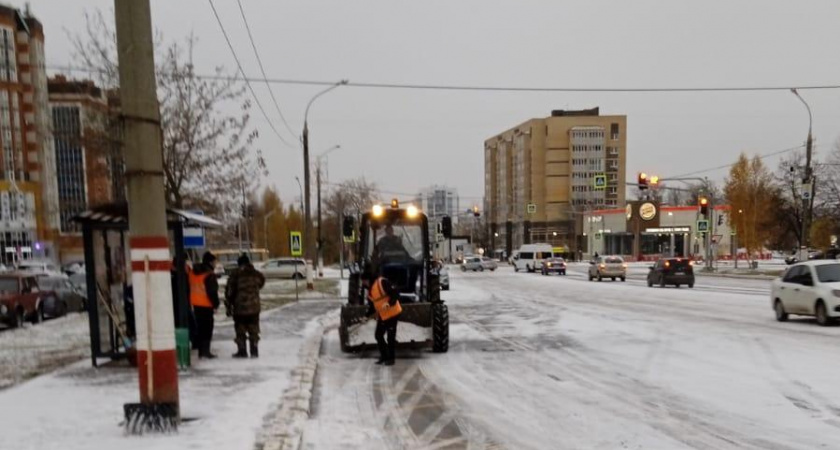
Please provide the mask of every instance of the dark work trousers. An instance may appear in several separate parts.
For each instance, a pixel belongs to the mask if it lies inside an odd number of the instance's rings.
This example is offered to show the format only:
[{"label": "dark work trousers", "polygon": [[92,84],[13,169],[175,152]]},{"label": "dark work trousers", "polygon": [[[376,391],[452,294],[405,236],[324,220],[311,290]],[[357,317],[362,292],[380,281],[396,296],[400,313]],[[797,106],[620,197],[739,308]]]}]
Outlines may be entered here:
[{"label": "dark work trousers", "polygon": [[[396,338],[398,318],[397,317],[387,320],[377,319],[377,324],[375,332],[375,337],[380,354],[380,358],[384,361],[394,361],[395,357]],[[385,336],[387,332],[387,342],[386,344]]]},{"label": "dark work trousers", "polygon": [[196,338],[198,346],[199,355],[208,355],[210,352],[210,346],[213,334],[214,322],[214,309],[205,307],[193,307],[196,326]]},{"label": "dark work trousers", "polygon": [[235,335],[235,342],[239,348],[245,348],[246,341],[250,342],[252,349],[256,347],[260,337],[260,329],[259,314],[254,314],[252,315],[234,315]]}]

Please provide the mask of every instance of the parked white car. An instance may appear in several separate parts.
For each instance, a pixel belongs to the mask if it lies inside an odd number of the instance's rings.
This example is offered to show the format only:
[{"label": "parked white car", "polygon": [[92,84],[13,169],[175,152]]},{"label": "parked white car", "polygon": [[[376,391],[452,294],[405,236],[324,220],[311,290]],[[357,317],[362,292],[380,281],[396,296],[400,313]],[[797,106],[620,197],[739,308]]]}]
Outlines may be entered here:
[{"label": "parked white car", "polygon": [[795,264],[789,267],[782,277],[773,281],[771,287],[771,304],[775,312],[776,319],[781,322],[786,321],[791,314],[814,316],[818,324],[824,326],[829,325],[835,318],[840,317],[840,263],[836,260],[815,260]]},{"label": "parked white car", "polygon": [[516,272],[523,270],[530,272],[534,272],[542,267],[543,260],[552,258],[553,247],[549,244],[544,243],[540,244],[528,244],[521,246],[514,258],[514,269]]},{"label": "parked white car", "polygon": [[303,259],[293,258],[279,258],[269,260],[262,264],[256,268],[267,278],[305,279],[306,269],[306,265]]}]

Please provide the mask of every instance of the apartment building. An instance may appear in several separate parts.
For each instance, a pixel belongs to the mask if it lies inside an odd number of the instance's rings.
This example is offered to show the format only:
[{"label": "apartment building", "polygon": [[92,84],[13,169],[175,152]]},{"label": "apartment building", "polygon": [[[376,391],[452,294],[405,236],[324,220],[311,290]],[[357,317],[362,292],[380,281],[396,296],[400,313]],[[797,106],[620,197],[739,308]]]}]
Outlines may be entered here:
[{"label": "apartment building", "polygon": [[579,248],[581,217],[587,210],[617,207],[625,203],[627,121],[625,115],[601,115],[598,107],[584,110],[554,110],[549,117],[528,120],[486,140],[484,144],[485,168],[485,212],[493,249],[504,249],[508,255],[522,244],[533,242],[547,242],[559,247],[566,246],[571,253]]}]

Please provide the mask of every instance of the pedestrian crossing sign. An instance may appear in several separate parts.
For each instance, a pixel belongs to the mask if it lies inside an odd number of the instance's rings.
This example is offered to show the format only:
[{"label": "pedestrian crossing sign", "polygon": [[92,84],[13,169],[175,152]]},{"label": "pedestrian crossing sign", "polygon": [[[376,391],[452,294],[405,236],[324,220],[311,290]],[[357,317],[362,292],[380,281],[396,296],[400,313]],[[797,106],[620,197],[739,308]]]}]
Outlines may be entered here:
[{"label": "pedestrian crossing sign", "polygon": [[704,219],[697,221],[697,231],[701,233],[704,233],[709,231],[709,221]]},{"label": "pedestrian crossing sign", "polygon": [[594,190],[605,190],[607,186],[607,178],[606,174],[598,174],[593,176],[593,186]]},{"label": "pedestrian crossing sign", "polygon": [[302,233],[299,231],[290,231],[290,247],[292,256],[302,256]]}]

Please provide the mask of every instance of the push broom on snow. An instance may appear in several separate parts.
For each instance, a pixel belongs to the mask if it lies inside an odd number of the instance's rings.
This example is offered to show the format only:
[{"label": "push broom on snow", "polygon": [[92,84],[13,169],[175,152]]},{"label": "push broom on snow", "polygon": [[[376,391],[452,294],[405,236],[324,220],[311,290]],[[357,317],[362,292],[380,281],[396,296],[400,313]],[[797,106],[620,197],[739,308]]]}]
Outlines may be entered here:
[{"label": "push broom on snow", "polygon": [[155,401],[155,379],[152,325],[151,300],[152,286],[149,258],[147,254],[144,260],[145,296],[145,312],[146,318],[148,351],[144,353],[147,357],[139,359],[138,364],[145,364],[146,386],[146,394],[147,402],[124,404],[125,424],[125,429],[128,434],[141,435],[148,432],[167,433],[176,431],[180,420],[179,405],[175,403],[160,403]]}]

